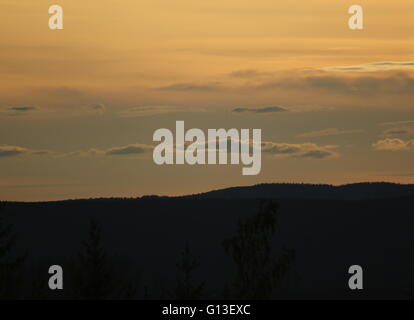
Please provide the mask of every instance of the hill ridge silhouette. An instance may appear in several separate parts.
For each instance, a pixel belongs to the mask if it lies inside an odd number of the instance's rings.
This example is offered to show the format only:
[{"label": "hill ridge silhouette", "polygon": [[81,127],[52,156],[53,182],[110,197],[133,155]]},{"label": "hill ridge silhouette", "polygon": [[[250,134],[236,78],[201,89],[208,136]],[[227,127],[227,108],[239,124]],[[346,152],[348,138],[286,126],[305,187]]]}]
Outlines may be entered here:
[{"label": "hill ridge silhouette", "polygon": [[283,199],[290,198],[313,199],[350,200],[356,200],[382,198],[397,198],[414,196],[414,184],[403,184],[384,182],[362,182],[358,183],[346,184],[341,185],[323,184],[291,183],[265,183],[248,186],[241,186],[215,190],[203,193],[196,194],[189,196],[184,196],[184,198],[192,197],[197,198],[260,198]]},{"label": "hill ridge silhouette", "polygon": [[404,184],[385,182],[360,182],[340,185],[326,184],[296,183],[263,183],[246,186],[238,186],[211,190],[206,192],[177,196],[153,195],[146,195],[138,197],[111,197],[89,198],[70,199],[51,201],[30,201],[26,202],[14,201],[5,201],[11,203],[56,203],[76,201],[116,201],[123,200],[127,201],[155,199],[260,199],[300,199],[355,200],[389,198],[414,197],[414,184]]}]

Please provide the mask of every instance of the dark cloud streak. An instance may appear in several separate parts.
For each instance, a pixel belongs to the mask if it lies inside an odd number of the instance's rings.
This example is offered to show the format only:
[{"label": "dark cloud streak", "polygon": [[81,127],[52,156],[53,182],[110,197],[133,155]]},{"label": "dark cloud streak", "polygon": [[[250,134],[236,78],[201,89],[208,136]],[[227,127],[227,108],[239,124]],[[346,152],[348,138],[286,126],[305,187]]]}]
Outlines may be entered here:
[{"label": "dark cloud streak", "polygon": [[253,108],[236,108],[232,110],[232,112],[239,113],[258,113],[256,114],[265,113],[270,113],[287,112],[288,110],[282,107],[278,106],[270,106],[272,107]]}]

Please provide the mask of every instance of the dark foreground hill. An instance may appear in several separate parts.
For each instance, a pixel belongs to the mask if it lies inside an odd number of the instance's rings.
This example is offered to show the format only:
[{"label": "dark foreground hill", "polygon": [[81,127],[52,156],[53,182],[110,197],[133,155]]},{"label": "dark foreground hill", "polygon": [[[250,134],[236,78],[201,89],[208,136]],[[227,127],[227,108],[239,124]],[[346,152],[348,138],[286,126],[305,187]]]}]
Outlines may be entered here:
[{"label": "dark foreground hill", "polygon": [[[273,240],[274,251],[278,253],[283,246],[295,251],[295,259],[272,297],[277,298],[413,298],[414,289],[414,195],[409,195],[413,187],[385,184],[360,184],[341,187],[298,185],[263,185],[247,188],[236,188],[188,197],[172,198],[147,197],[139,199],[100,199],[39,203],[6,203],[5,213],[13,225],[18,237],[16,252],[28,251],[25,269],[21,278],[25,284],[21,294],[25,297],[38,294],[32,287],[36,280],[47,276],[47,266],[60,263],[66,271],[66,293],[75,282],[75,267],[83,242],[88,236],[88,228],[90,220],[95,218],[102,230],[102,248],[113,265],[111,271],[118,280],[137,285],[131,297],[140,299],[166,297],[176,285],[179,276],[176,265],[187,240],[199,266],[194,275],[194,282],[205,282],[204,294],[201,298],[222,298],[226,287],[234,276],[234,264],[223,248],[223,240],[233,237],[237,232],[238,221],[251,217],[256,213],[260,203],[259,198],[277,199],[279,211],[276,235]],[[348,287],[348,268],[352,265],[361,265],[365,273],[364,291],[351,292]],[[48,292],[44,295],[49,298],[66,296]],[[288,189],[297,192],[286,193]]]}]

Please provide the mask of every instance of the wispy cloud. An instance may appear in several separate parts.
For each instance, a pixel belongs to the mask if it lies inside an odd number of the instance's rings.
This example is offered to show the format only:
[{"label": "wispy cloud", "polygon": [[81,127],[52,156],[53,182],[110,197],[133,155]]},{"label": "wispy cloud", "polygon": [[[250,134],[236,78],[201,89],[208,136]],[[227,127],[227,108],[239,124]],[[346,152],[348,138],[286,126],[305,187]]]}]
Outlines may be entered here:
[{"label": "wispy cloud", "polygon": [[91,104],[75,103],[72,108],[64,108],[57,106],[53,105],[46,105],[41,107],[29,105],[27,106],[0,106],[0,115],[7,116],[46,116],[50,117],[75,116],[87,116],[99,114],[103,114],[107,108],[103,103],[89,103]]},{"label": "wispy cloud", "polygon": [[390,61],[384,61],[382,62],[377,62],[357,65],[347,66],[336,66],[323,68],[322,70],[326,71],[345,72],[377,72],[382,71],[397,70],[414,69],[414,61],[404,61],[400,62]]},{"label": "wispy cloud", "polygon": [[326,159],[338,157],[339,153],[333,150],[338,147],[334,145],[323,145],[323,146],[312,143],[294,144],[286,143],[262,142],[262,151],[278,157],[290,157],[301,158],[322,159]]},{"label": "wispy cloud", "polygon": [[112,148],[104,151],[105,156],[106,155],[131,155],[142,154],[150,151],[154,148],[152,146],[141,144],[130,144],[132,145],[127,145],[125,146]]},{"label": "wispy cloud", "polygon": [[51,154],[51,152],[47,150],[35,150],[22,147],[18,146],[2,145],[4,146],[0,146],[0,158],[3,157],[11,157],[23,155],[39,155],[37,156],[47,155]]},{"label": "wispy cloud", "polygon": [[395,121],[387,122],[383,122],[376,124],[379,126],[391,126],[408,125],[413,125],[414,127],[414,120],[403,120],[401,121]]},{"label": "wispy cloud", "polygon": [[[114,147],[106,149],[101,149],[93,148],[86,151],[75,151],[63,153],[59,153],[47,150],[37,150],[25,148],[17,146],[0,146],[0,157],[10,157],[28,155],[38,155],[36,156],[52,155],[57,158],[76,157],[111,156],[121,156],[142,155],[152,152],[155,146],[144,144],[130,144],[124,146]],[[333,150],[338,147],[334,145],[319,145],[312,143],[295,144],[271,142],[262,142],[262,151],[266,154],[277,157],[286,158],[290,157],[294,158],[325,159],[336,158],[340,154]],[[227,140],[225,146],[230,154],[232,150],[241,150],[233,144],[248,144],[253,148],[252,141],[237,141]],[[183,150],[194,143],[192,142],[186,142],[184,146],[171,145],[170,152],[183,152]],[[209,149],[209,141],[196,143],[193,147],[197,145],[200,152],[207,152]],[[216,148],[212,149],[217,152],[222,149],[224,146],[217,142]]]},{"label": "wispy cloud", "polygon": [[30,150],[21,147],[15,146],[0,146],[0,157],[8,157],[21,155],[26,153]]},{"label": "wispy cloud", "polygon": [[17,146],[6,145],[0,146],[0,158],[12,157],[19,156],[45,156],[50,155],[56,158],[75,157],[109,156],[117,156],[140,155],[149,152],[153,150],[153,146],[144,144],[131,144],[123,146],[114,147],[106,149],[102,149],[92,148],[86,151],[73,151],[61,153],[48,150],[39,150],[33,149]]},{"label": "wispy cloud", "polygon": [[381,135],[383,136],[390,137],[395,136],[399,136],[414,135],[414,128],[408,127],[397,127],[395,128],[391,128],[384,131]]},{"label": "wispy cloud", "polygon": [[197,84],[195,83],[175,83],[177,84],[173,84],[166,86],[155,88],[156,90],[163,91],[184,91],[193,92],[195,91],[208,92],[220,90],[221,88],[218,83]]},{"label": "wispy cloud", "polygon": [[242,70],[237,70],[232,72],[228,74],[231,77],[236,78],[247,79],[260,77],[265,76],[269,76],[273,74],[270,72],[263,72],[253,69],[244,69]]},{"label": "wispy cloud", "polygon": [[8,107],[7,110],[19,112],[25,112],[32,111],[37,109],[37,107],[29,106],[21,106],[19,107],[15,106],[13,107]]},{"label": "wispy cloud", "polygon": [[55,98],[64,99],[68,99],[81,97],[85,97],[87,96],[87,92],[81,89],[73,87],[63,86],[58,86],[56,87],[47,87],[34,89],[33,88],[32,93],[43,95],[52,96]]},{"label": "wispy cloud", "polygon": [[385,138],[387,139],[377,141],[372,145],[374,149],[382,151],[413,151],[414,149],[414,140],[407,140],[407,141],[397,138]]},{"label": "wispy cloud", "polygon": [[205,112],[206,110],[201,108],[193,107],[186,107],[172,106],[164,105],[158,106],[140,106],[129,108],[119,112],[119,117],[141,117],[154,115],[161,114],[166,114],[184,112]]},{"label": "wispy cloud", "polygon": [[315,137],[329,136],[338,135],[352,134],[359,133],[363,132],[363,130],[342,130],[335,128],[327,128],[329,129],[324,129],[322,130],[309,132],[298,135],[298,137],[306,138]]},{"label": "wispy cloud", "polygon": [[39,108],[35,106],[2,106],[4,107],[0,107],[0,114],[11,116],[14,116],[25,115],[33,112],[39,110]]},{"label": "wispy cloud", "polygon": [[232,112],[239,113],[258,113],[256,114],[265,113],[271,113],[286,112],[289,110],[285,108],[278,106],[269,106],[271,107],[253,108],[244,108],[242,107],[233,109]]},{"label": "wispy cloud", "polygon": [[354,76],[344,75],[333,73],[304,72],[294,77],[288,77],[264,81],[254,86],[254,89],[265,90],[283,89],[286,90],[296,90],[321,91],[329,93],[336,93],[350,95],[356,95],[360,96],[378,94],[379,91],[383,94],[399,94],[414,95],[414,76],[405,72],[389,72],[385,73]]},{"label": "wispy cloud", "polygon": [[106,156],[121,156],[136,155],[140,155],[149,152],[153,149],[153,146],[144,144],[130,144],[128,145],[115,147],[104,149],[93,148],[86,151],[75,151],[63,153],[57,155],[58,158],[69,157],[83,157]]},{"label": "wispy cloud", "polygon": [[[314,159],[330,159],[339,157],[339,153],[333,150],[339,146],[333,145],[319,145],[312,143],[295,144],[266,141],[267,142],[262,142],[261,147],[262,152],[270,156],[281,158],[291,158]],[[238,150],[243,153],[241,145],[248,145],[248,149],[244,150],[255,148],[252,140],[246,141],[229,139],[219,140],[218,141],[214,140],[215,144],[215,148],[210,148],[210,141],[194,142],[187,142],[183,145],[175,145],[167,146],[168,152],[184,152],[190,145],[199,152],[204,154],[210,151],[217,152],[225,149],[228,153],[232,153],[232,150]]]}]

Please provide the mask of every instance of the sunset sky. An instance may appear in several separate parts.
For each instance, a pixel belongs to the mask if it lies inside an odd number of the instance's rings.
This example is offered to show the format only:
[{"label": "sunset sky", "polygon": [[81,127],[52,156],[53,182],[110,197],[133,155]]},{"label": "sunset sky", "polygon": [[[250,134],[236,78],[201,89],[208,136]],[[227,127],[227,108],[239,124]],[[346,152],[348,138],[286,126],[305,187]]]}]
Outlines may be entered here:
[{"label": "sunset sky", "polygon": [[[410,0],[351,1],[347,0],[248,0],[120,0],[0,0],[0,200],[32,201],[95,197],[190,194],[219,188],[268,182],[294,182],[339,184],[366,181],[386,181],[414,184],[414,2]],[[158,166],[153,163],[151,149],[153,132],[160,128],[174,129],[176,120],[185,120],[186,128],[262,128],[262,140],[274,144],[279,152],[263,152],[261,175],[248,177],[241,175],[241,166]],[[364,31],[351,31],[348,27],[348,7],[359,3],[364,9]],[[62,5],[64,12],[64,30],[50,30],[48,8],[54,4]],[[315,151],[316,156],[308,156],[307,151]]]}]

